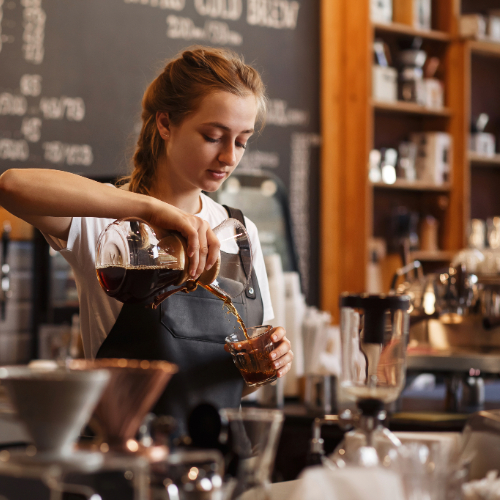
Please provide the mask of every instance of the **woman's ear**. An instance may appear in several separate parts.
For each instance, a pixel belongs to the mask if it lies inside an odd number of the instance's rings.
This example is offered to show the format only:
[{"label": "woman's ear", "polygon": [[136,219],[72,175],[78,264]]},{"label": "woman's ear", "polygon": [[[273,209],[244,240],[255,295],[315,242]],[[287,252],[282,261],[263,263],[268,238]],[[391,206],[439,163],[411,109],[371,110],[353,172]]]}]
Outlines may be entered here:
[{"label": "woman's ear", "polygon": [[170,123],[168,113],[162,112],[157,112],[156,115],[156,121],[157,127],[161,137],[164,139],[168,139],[170,132]]}]

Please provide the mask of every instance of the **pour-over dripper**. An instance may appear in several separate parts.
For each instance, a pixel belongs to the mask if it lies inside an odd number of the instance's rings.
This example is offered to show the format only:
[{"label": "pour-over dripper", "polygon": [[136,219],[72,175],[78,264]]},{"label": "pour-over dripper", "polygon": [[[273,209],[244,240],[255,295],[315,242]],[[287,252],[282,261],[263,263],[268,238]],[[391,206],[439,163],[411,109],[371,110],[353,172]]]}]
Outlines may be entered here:
[{"label": "pour-over dripper", "polygon": [[[72,459],[74,445],[83,426],[87,421],[109,379],[109,373],[105,370],[87,370],[77,371],[60,368],[42,371],[25,366],[0,367],[0,379],[7,390],[18,416],[25,426],[36,447],[36,453],[31,454],[33,460],[46,460],[65,461]],[[77,460],[83,460],[81,455]]]},{"label": "pour-over dripper", "polygon": [[252,255],[249,237],[245,227],[236,219],[227,219],[213,230],[221,242],[221,256],[211,269],[203,272],[195,281],[189,274],[189,258],[187,254],[187,242],[181,234],[175,231],[164,231],[161,238],[146,221],[135,218],[119,219],[106,227],[99,237],[96,250],[96,270],[98,279],[104,291],[110,296],[124,303],[151,303],[155,308],[170,295],[179,291],[192,292],[199,284],[215,286],[223,295],[233,299],[241,295],[247,286],[252,271]]},{"label": "pour-over dripper", "polygon": [[234,452],[238,458],[238,466],[236,484],[227,500],[237,500],[244,494],[244,500],[270,500],[270,480],[284,417],[282,411],[243,407],[239,409],[224,409],[220,410],[222,421],[229,425],[230,437]]},{"label": "pour-over dripper", "polygon": [[69,366],[74,370],[98,370],[104,368],[109,371],[110,375],[109,383],[94,411],[93,416],[102,434],[102,438],[111,450],[130,453],[138,450],[139,446],[133,440],[144,418],[160,396],[170,379],[177,371],[176,365],[165,361],[157,361],[118,359],[105,359],[89,360],[77,359],[69,361]]},{"label": "pour-over dripper", "polygon": [[400,445],[399,440],[382,425],[385,417],[384,404],[394,402],[404,388],[406,369],[406,350],[409,327],[410,296],[370,295],[366,294],[358,295],[343,294],[340,299],[341,315],[342,371],[340,382],[341,391],[349,399],[356,402],[360,414],[355,420],[355,430],[347,434],[345,439],[339,446],[332,457],[337,464],[348,463],[368,466],[381,464],[385,461],[390,461],[389,450]]}]

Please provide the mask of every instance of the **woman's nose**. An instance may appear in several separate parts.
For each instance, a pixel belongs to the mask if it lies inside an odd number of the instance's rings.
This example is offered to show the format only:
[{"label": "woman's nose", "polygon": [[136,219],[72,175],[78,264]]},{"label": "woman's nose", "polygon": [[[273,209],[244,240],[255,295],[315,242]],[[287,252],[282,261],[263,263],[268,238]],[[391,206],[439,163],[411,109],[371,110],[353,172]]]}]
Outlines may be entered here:
[{"label": "woman's nose", "polygon": [[230,166],[234,166],[238,163],[237,162],[236,150],[234,145],[226,145],[219,155],[219,161],[225,165]]}]

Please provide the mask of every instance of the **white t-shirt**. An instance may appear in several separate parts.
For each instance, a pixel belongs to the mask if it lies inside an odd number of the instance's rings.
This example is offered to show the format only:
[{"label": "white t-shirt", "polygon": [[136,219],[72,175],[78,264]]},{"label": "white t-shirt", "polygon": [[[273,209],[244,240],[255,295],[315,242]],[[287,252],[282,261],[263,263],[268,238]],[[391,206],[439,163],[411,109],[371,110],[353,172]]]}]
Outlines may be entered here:
[{"label": "white t-shirt", "polygon": [[[80,308],[80,321],[85,357],[94,359],[101,345],[115,324],[123,304],[107,295],[100,286],[95,272],[95,258],[96,244],[100,234],[114,219],[86,217],[73,217],[67,242],[44,233],[45,238],[53,249],[60,252],[73,269],[78,293]],[[257,230],[255,224],[245,217],[246,225],[252,248],[253,264],[262,296],[264,311],[263,324],[270,322],[274,317],[265,265]],[[213,228],[223,222],[228,216],[224,208],[206,195],[201,194],[202,209],[197,216],[206,221]],[[224,248],[224,242],[221,249],[233,253],[230,248]]]}]

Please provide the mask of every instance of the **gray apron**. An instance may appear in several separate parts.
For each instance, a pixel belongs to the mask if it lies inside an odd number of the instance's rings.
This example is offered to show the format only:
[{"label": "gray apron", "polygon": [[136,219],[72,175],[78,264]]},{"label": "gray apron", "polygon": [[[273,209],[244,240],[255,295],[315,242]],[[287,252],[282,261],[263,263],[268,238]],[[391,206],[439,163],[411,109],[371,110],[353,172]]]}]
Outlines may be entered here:
[{"label": "gray apron", "polygon": [[[178,292],[167,299],[155,310],[146,307],[142,304],[124,304],[114,326],[98,351],[96,358],[119,358],[169,361],[178,365],[179,371],[172,378],[153,410],[158,415],[172,415],[177,421],[176,435],[185,435],[187,430],[187,419],[192,409],[202,403],[208,403],[218,408],[239,406],[244,382],[229,353],[224,350],[225,337],[238,328],[236,318],[223,306],[223,302],[199,286],[195,291],[188,293]],[[246,325],[253,326],[263,324],[263,305],[260,291],[254,270],[252,269],[251,278],[244,293],[232,301]],[[240,254],[243,265],[238,267],[245,270],[245,259],[250,255],[250,249],[240,246]],[[238,210],[225,207],[231,217],[244,222],[243,214]],[[227,265],[235,256],[221,252],[221,266]]]}]

